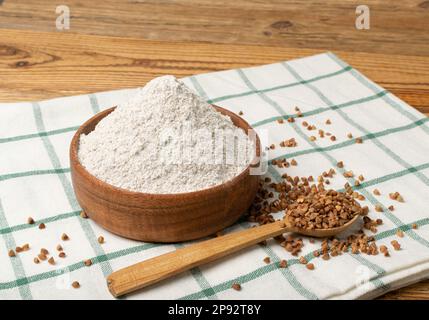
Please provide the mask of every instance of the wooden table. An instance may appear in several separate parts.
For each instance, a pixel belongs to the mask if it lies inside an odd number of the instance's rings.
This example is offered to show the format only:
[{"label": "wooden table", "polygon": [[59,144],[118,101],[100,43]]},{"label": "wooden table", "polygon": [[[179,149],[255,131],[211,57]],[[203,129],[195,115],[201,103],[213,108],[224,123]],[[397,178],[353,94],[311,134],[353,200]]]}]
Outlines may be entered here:
[{"label": "wooden table", "polygon": [[[263,64],[300,57],[331,50],[373,80],[429,116],[429,1],[422,0],[382,1],[365,1],[371,10],[370,30],[355,29],[356,6],[362,1],[346,1],[218,0],[161,1],[151,0],[118,1],[114,0],[94,1],[64,0],[60,2],[70,7],[71,15],[71,30],[59,31],[55,29],[55,5],[50,0],[36,0],[16,1],[0,0],[0,101],[5,102],[39,99],[145,85],[150,78],[164,74],[174,74],[178,76]],[[388,294],[381,298],[396,299],[429,299],[429,280]]]}]

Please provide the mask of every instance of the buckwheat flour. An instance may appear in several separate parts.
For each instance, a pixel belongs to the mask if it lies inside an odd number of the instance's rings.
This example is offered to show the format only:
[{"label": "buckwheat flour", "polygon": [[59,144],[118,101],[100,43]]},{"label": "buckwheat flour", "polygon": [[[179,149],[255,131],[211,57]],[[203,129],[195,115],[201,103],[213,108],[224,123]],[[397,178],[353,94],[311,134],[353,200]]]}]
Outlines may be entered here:
[{"label": "buckwheat flour", "polygon": [[160,194],[190,192],[218,185],[240,174],[250,162],[254,155],[254,144],[243,131],[235,126],[229,117],[222,115],[173,76],[164,76],[152,80],[144,87],[139,89],[136,95],[125,103],[120,105],[110,114],[100,121],[94,130],[86,135],[81,135],[78,155],[81,163],[91,173],[101,180],[118,187],[134,191]]}]

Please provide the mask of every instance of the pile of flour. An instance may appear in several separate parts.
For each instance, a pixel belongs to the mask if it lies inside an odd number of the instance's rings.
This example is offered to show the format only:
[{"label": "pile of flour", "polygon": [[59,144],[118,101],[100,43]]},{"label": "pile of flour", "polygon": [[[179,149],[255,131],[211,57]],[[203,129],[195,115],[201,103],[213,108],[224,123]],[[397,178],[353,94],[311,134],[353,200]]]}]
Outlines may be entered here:
[{"label": "pile of flour", "polygon": [[111,113],[100,121],[93,131],[86,135],[81,135],[78,155],[81,163],[89,172],[101,180],[115,186],[133,191],[160,194],[189,192],[203,189],[220,184],[240,174],[252,160],[254,155],[254,144],[243,131],[235,126],[229,117],[222,115],[173,76],[163,76],[150,81],[145,87],[139,88],[135,96],[119,106]]}]

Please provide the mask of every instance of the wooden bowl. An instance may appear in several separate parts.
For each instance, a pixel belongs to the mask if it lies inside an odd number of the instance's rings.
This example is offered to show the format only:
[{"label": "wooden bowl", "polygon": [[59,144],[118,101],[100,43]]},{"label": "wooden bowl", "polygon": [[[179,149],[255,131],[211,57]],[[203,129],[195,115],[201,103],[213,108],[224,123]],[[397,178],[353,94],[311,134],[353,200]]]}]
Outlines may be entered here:
[{"label": "wooden bowl", "polygon": [[[237,176],[223,184],[199,191],[176,194],[151,194],[130,191],[113,186],[100,180],[88,172],[79,161],[78,157],[79,137],[92,131],[101,119],[108,115],[115,108],[111,108],[97,114],[82,125],[74,135],[70,148],[70,160],[72,181],[77,200],[82,208],[88,216],[108,231],[127,238],[151,242],[177,242],[195,239],[211,235],[233,224],[250,206],[258,189],[258,176],[249,174],[250,166]],[[214,106],[218,112],[229,116],[235,125],[246,131],[251,128],[247,122],[233,113],[218,106]],[[260,142],[257,136],[256,147],[256,155],[260,156]]]}]

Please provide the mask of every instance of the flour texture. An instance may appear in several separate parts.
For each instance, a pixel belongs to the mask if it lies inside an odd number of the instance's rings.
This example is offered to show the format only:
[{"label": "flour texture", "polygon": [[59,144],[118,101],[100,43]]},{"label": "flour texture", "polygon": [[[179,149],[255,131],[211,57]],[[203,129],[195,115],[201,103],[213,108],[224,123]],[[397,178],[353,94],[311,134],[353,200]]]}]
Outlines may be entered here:
[{"label": "flour texture", "polygon": [[81,135],[78,154],[81,164],[94,176],[114,186],[133,191],[158,194],[182,193],[200,190],[221,184],[240,174],[249,164],[254,156],[254,144],[243,130],[236,127],[228,116],[222,115],[174,76],[163,76],[154,79],[138,90],[135,96],[117,107],[114,111],[100,121],[92,132],[86,135]]}]

